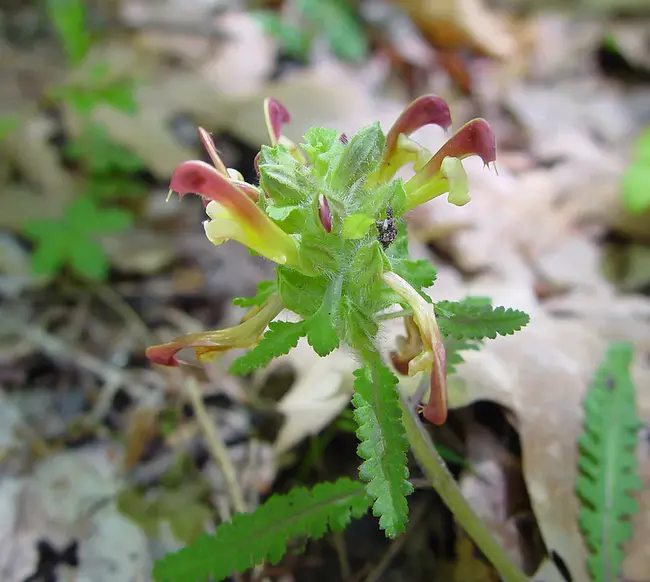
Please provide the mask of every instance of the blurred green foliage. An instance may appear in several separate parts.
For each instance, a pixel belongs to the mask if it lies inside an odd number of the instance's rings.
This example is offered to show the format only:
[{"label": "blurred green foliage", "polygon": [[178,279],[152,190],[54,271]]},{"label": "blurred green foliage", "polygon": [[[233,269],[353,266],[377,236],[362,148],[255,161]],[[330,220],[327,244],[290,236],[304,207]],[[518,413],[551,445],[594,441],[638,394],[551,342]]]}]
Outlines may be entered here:
[{"label": "blurred green foliage", "polygon": [[[120,232],[130,227],[134,218],[132,210],[118,204],[125,199],[144,195],[147,189],[134,177],[144,169],[142,161],[130,151],[112,140],[107,130],[92,120],[93,110],[99,106],[108,106],[130,115],[137,113],[138,105],[135,96],[135,80],[128,78],[114,78],[111,74],[109,62],[100,61],[89,68],[86,82],[67,82],[50,90],[48,96],[57,105],[69,108],[81,120],[81,131],[77,137],[68,136],[64,151],[66,158],[75,163],[81,176],[80,186],[68,206],[57,219],[32,221],[24,225],[24,234],[35,244],[31,259],[33,272],[54,277],[67,267],[78,277],[101,281],[107,277],[110,265],[102,246],[96,241],[96,235]],[[84,65],[94,40],[87,25],[86,2],[82,0],[47,0],[45,4],[49,18],[71,70]],[[13,128],[10,120],[0,120],[0,134]]]},{"label": "blurred green foliage", "polygon": [[314,38],[321,36],[326,39],[331,51],[340,59],[350,61],[361,61],[368,53],[368,42],[359,17],[347,0],[295,0],[296,11],[303,20],[306,26],[302,28],[284,19],[272,11],[261,11],[256,14],[267,32],[280,42],[284,51],[291,56],[300,60],[305,60]]},{"label": "blurred green foliage", "polygon": [[623,176],[622,187],[623,204],[627,211],[632,214],[639,214],[650,210],[650,129],[646,129],[639,137],[634,145],[632,161],[627,168]]}]

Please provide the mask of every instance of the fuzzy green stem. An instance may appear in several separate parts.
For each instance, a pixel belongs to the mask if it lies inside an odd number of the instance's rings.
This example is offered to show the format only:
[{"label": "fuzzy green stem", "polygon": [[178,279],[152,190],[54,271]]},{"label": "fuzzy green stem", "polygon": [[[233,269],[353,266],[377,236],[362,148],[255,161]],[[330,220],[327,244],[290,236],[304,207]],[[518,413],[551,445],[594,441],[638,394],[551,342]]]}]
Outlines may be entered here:
[{"label": "fuzzy green stem", "polygon": [[402,395],[399,402],[402,409],[402,418],[407,438],[414,454],[428,480],[459,523],[476,544],[479,549],[491,563],[505,582],[528,582],[528,577],[524,575],[510,559],[493,537],[488,529],[477,515],[463,496],[455,480],[448,470],[444,461],[439,454],[415,413]]}]

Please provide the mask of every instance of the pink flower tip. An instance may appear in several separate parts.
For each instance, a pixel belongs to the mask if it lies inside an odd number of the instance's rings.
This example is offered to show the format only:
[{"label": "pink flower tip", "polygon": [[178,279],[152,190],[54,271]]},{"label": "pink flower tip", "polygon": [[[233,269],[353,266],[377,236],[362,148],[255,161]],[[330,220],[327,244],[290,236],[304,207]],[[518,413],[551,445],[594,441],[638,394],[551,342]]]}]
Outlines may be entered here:
[{"label": "pink flower tip", "polygon": [[269,136],[274,145],[279,141],[282,131],[282,126],[292,120],[288,111],[278,100],[271,98],[267,98],[265,101],[265,112],[267,127],[269,132]]},{"label": "pink flower tip", "polygon": [[322,194],[319,197],[319,217],[322,224],[326,232],[330,233],[332,229],[332,217],[327,200]]},{"label": "pink flower tip", "polygon": [[449,108],[446,102],[440,97],[436,95],[431,94],[418,97],[406,107],[394,123],[387,134],[385,154],[388,158],[397,146],[398,139],[400,134],[408,136],[417,130],[427,125],[437,125],[446,131],[450,127],[452,122]]}]

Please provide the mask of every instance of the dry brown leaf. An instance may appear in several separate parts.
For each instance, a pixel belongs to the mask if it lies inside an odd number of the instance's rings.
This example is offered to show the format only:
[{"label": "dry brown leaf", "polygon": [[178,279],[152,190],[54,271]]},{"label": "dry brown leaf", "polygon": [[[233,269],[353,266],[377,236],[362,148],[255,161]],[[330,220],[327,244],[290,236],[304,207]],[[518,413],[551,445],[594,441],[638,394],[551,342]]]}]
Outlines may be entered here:
[{"label": "dry brown leaf", "polygon": [[128,471],[134,467],[140,460],[146,448],[155,434],[157,429],[157,418],[158,412],[156,409],[140,407],[132,410],[128,416],[126,423],[125,441],[124,446],[123,470]]},{"label": "dry brown leaf", "polygon": [[[461,406],[480,400],[496,401],[512,411],[522,444],[524,473],[533,509],[549,551],[555,550],[563,559],[575,580],[588,580],[585,565],[586,554],[577,523],[578,502],[574,493],[577,472],[576,465],[577,455],[576,440],[581,432],[582,400],[594,372],[605,352],[608,343],[614,339],[585,320],[551,318],[538,309],[533,312],[531,322],[527,328],[511,337],[488,341],[479,352],[466,352],[466,363],[458,366],[458,374],[450,379],[450,406]],[[623,569],[627,578],[642,579],[650,569],[650,555],[639,551],[639,540],[646,540],[650,534],[650,457],[640,451],[639,455],[644,477],[644,490],[639,496],[641,509],[635,518],[635,541],[630,547],[636,553],[629,553]],[[638,388],[638,405],[642,419],[650,424],[650,393],[642,388],[650,383],[650,369],[642,367],[640,358],[633,372]],[[495,303],[511,305],[506,301],[493,295]]]},{"label": "dry brown leaf", "polygon": [[513,55],[516,49],[514,41],[503,18],[488,9],[481,0],[394,0],[406,12],[433,46],[444,49],[452,49],[468,48],[488,56],[499,58],[507,58]]}]

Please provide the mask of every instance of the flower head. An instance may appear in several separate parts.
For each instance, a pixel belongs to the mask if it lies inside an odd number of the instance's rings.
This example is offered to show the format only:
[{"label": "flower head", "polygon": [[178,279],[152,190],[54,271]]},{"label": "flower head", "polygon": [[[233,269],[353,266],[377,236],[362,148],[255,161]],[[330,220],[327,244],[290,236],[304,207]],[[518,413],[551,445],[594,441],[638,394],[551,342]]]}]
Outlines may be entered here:
[{"label": "flower head", "polygon": [[[461,161],[476,154],[487,166],[496,160],[495,138],[485,119],[473,119],[458,130],[433,154],[410,137],[422,126],[433,124],[447,131],[451,124],[451,113],[443,98],[428,94],[412,101],[385,135],[377,122],[349,136],[330,128],[310,128],[299,145],[282,133],[291,118],[285,107],[274,98],[264,100],[264,113],[270,145],[263,145],[253,161],[260,185],[248,184],[237,170],[225,167],[209,134],[199,127],[199,135],[213,165],[196,160],[183,162],[173,172],[170,188],[182,197],[190,192],[203,197],[208,218],[203,224],[207,238],[216,245],[232,238],[277,264],[276,280],[269,282],[275,293],[264,295],[266,302],[252,310],[240,325],[222,330],[186,335],[168,343],[150,348],[146,354],[153,362],[175,366],[177,351],[191,346],[201,361],[232,348],[252,346],[282,308],[288,308],[305,321],[291,332],[307,334],[309,343],[320,354],[326,354],[342,342],[361,353],[376,343],[380,313],[398,301],[411,307],[413,315],[405,318],[406,336],[400,339],[393,360],[397,369],[410,375],[425,371],[430,377],[431,391],[423,416],[437,424],[444,423],[447,413],[446,386],[446,355],[433,307],[420,293],[434,282],[435,268],[409,259],[404,224],[405,213],[422,203],[448,192],[448,201],[459,206],[469,201],[468,180]],[[412,165],[415,174],[405,182],[394,177],[404,165]]]},{"label": "flower head", "polygon": [[391,179],[402,166],[412,163],[415,174],[405,185],[408,210],[445,193],[449,192],[449,201],[456,205],[466,204],[469,200],[467,176],[461,162],[465,158],[476,155],[482,159],[485,165],[494,164],[496,159],[496,139],[487,121],[479,118],[469,121],[456,132],[433,154],[408,136],[425,125],[436,125],[446,130],[451,126],[451,116],[448,106],[441,98],[434,95],[425,95],[414,100],[398,118],[388,132],[381,164],[375,177],[379,182]]}]

